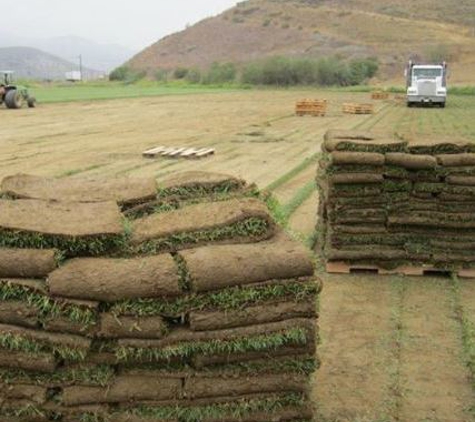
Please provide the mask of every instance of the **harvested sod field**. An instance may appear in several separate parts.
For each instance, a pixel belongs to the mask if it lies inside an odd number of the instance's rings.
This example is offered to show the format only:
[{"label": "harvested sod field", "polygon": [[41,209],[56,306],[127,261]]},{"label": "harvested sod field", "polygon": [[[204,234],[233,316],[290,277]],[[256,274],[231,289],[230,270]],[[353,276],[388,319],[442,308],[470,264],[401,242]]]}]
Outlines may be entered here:
[{"label": "harvested sod field", "polygon": [[475,168],[475,145],[469,141],[430,140],[409,138],[383,138],[364,132],[329,131],[325,136],[324,151],[320,164],[318,177],[320,194],[319,224],[323,234],[319,244],[329,265],[341,264],[349,269],[358,266],[376,267],[391,270],[406,266],[452,271],[467,270],[475,268],[475,256],[473,252],[475,243],[475,180],[471,175]]},{"label": "harvested sod field", "polygon": [[276,223],[256,189],[241,180],[217,174],[191,173],[175,176],[156,187],[151,180],[110,180],[103,191],[97,179],[67,181],[22,175],[5,178],[0,206],[0,381],[0,419],[8,421],[174,421],[178,422],[311,421],[314,413],[309,391],[310,376],[320,366],[316,353],[316,299],[321,289],[309,251],[289,237]]}]

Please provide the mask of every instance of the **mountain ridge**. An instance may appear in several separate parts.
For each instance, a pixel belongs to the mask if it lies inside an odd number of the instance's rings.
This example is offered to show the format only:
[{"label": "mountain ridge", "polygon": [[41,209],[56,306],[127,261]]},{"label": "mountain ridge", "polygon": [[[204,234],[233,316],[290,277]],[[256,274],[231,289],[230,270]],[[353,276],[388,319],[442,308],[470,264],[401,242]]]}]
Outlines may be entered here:
[{"label": "mountain ridge", "polygon": [[[416,5],[408,0],[402,0],[395,6],[390,0],[381,0],[376,4],[371,0],[251,0],[241,3],[214,17],[207,18],[184,30],[163,38],[136,55],[125,64],[135,70],[146,71],[151,74],[158,69],[172,70],[178,67],[194,67],[203,69],[215,62],[233,62],[240,65],[266,57],[279,55],[295,57],[308,57],[337,56],[347,59],[375,56],[379,58],[381,65],[381,77],[386,80],[399,77],[408,58],[423,59],[432,59],[437,56],[445,58],[455,66],[455,74],[459,82],[469,81],[475,69],[475,35],[472,28],[467,25],[467,13],[475,12],[475,3],[463,0],[449,8],[443,0],[420,0]],[[439,19],[441,14],[445,16],[444,20]]]}]

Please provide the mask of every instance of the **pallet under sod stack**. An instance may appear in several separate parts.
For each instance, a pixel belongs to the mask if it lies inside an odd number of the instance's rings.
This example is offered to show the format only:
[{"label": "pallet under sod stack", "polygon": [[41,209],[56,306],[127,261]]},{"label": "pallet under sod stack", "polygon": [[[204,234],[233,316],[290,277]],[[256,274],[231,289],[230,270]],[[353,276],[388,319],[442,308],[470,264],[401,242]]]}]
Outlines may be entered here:
[{"label": "pallet under sod stack", "polygon": [[154,180],[113,180],[47,179],[21,174],[3,179],[0,209],[0,421],[5,422],[79,421],[142,422],[228,422],[312,421],[313,412],[308,393],[310,377],[318,365],[316,354],[316,298],[322,285],[315,276],[312,260],[305,248],[289,238],[275,223],[254,188],[235,178],[215,174],[189,173],[172,178],[157,188]]},{"label": "pallet under sod stack", "polygon": [[448,271],[469,277],[475,276],[475,144],[467,141],[431,140],[403,138],[383,138],[370,133],[350,131],[330,131],[325,135],[324,148],[317,178],[320,190],[320,202],[318,230],[321,234],[319,245],[323,251],[328,271],[345,273],[355,269],[373,269],[383,273],[398,273],[421,275],[428,271]]}]

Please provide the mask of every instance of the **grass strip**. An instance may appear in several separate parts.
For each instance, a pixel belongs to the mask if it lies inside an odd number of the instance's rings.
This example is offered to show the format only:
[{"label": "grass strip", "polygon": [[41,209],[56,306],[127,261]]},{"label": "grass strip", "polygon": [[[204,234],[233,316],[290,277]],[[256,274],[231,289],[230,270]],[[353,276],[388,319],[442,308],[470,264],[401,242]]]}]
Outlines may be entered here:
[{"label": "grass strip", "polygon": [[289,345],[305,345],[307,342],[307,332],[303,329],[297,328],[283,331],[279,333],[266,334],[231,340],[218,340],[189,342],[185,342],[172,346],[168,346],[160,349],[129,347],[120,346],[116,350],[116,356],[119,361],[140,361],[151,362],[165,360],[169,360],[173,358],[186,358],[198,353],[205,355],[228,354],[267,351],[274,350]]},{"label": "grass strip", "polygon": [[[306,399],[303,394],[291,393],[283,395],[274,395],[270,397],[258,399],[238,399],[232,402],[215,404],[203,406],[169,406],[155,407],[141,406],[127,412],[128,415],[159,420],[177,419],[181,422],[199,422],[205,419],[209,419],[244,418],[256,413],[266,412],[267,413],[275,413],[282,409],[289,407],[300,407],[306,405]],[[111,422],[115,420],[116,416],[114,415],[102,417],[92,414],[84,414],[80,419],[81,422]]]},{"label": "grass strip", "polygon": [[123,248],[127,239],[125,235],[105,235],[82,237],[55,236],[38,233],[22,232],[2,229],[0,232],[0,247],[7,248],[53,249],[58,249],[66,256],[71,257],[83,255],[92,256],[96,256],[101,255],[109,251]]},{"label": "grass strip", "polygon": [[185,245],[195,245],[204,242],[214,242],[229,239],[244,237],[252,239],[261,237],[268,232],[270,225],[268,221],[257,217],[252,217],[224,227],[217,228],[210,230],[206,230],[183,233],[177,233],[164,238],[147,241],[132,249],[134,253],[153,254],[168,250],[174,250],[179,247]]},{"label": "grass strip", "polygon": [[[451,292],[452,300],[457,321],[460,325],[461,335],[463,346],[465,362],[470,372],[471,380],[471,384],[475,393],[475,322],[470,320],[467,315],[462,304],[461,299],[460,282],[457,276],[454,274],[452,275]],[[472,410],[475,412],[475,402]]]},{"label": "grass strip", "polygon": [[19,335],[8,333],[0,334],[0,348],[7,349],[7,350],[24,352],[32,355],[32,359],[36,355],[43,353],[52,353],[56,356],[64,360],[73,362],[85,360],[86,352],[84,351],[63,346],[59,346],[38,341],[31,340]]},{"label": "grass strip", "polygon": [[289,181],[297,175],[306,169],[311,165],[317,163],[322,153],[316,153],[306,159],[298,165],[288,172],[264,188],[267,191],[273,191],[275,190]]},{"label": "grass strip", "polygon": [[316,182],[312,180],[305,185],[299,190],[296,193],[282,208],[282,212],[284,215],[287,221],[293,213],[316,191],[317,187]]},{"label": "grass strip", "polygon": [[39,312],[40,323],[53,318],[62,316],[68,318],[72,323],[76,323],[86,327],[88,327],[97,323],[97,314],[92,310],[87,308],[83,308],[73,304],[63,303],[52,299],[48,296],[34,291],[27,287],[14,284],[10,282],[0,283],[0,301],[17,301],[24,302],[31,306],[35,307]]},{"label": "grass strip", "polygon": [[319,292],[319,286],[313,281],[311,282],[293,282],[253,287],[242,287],[238,286],[221,290],[213,293],[203,294],[192,294],[178,298],[173,301],[163,301],[152,299],[126,300],[115,303],[109,311],[117,315],[135,315],[143,317],[148,316],[178,315],[195,310],[203,310],[207,309],[220,310],[231,310],[240,309],[270,301],[278,301],[284,299],[300,302],[307,301],[316,296]]},{"label": "grass strip", "polygon": [[98,365],[89,367],[76,367],[58,370],[52,374],[36,373],[29,371],[25,371],[18,369],[0,369],[0,380],[7,384],[16,384],[24,382],[42,385],[49,385],[59,383],[84,383],[106,387],[115,375],[115,371],[113,367],[105,365]]}]

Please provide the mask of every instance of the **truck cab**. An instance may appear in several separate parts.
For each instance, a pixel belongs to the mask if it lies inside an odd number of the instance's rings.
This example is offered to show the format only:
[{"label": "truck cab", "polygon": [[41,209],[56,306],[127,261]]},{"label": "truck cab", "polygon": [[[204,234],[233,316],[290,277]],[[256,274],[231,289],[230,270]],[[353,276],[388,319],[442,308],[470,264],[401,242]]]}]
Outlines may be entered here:
[{"label": "truck cab", "polygon": [[447,96],[447,66],[445,62],[438,64],[416,64],[410,61],[405,72],[406,77],[407,95],[407,105],[410,107],[417,104],[438,105],[441,107],[445,107]]}]

